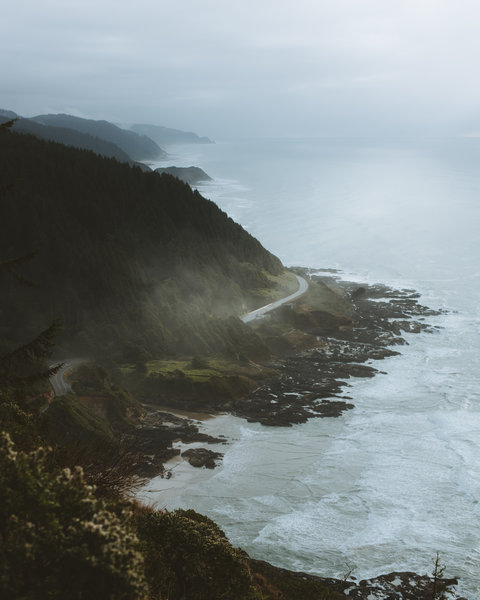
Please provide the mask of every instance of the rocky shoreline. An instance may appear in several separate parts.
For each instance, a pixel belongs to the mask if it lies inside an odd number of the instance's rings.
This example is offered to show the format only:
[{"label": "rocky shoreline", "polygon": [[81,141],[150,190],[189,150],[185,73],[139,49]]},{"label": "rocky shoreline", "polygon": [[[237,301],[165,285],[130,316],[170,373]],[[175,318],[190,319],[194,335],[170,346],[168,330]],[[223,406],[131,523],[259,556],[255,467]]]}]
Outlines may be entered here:
[{"label": "rocky shoreline", "polygon": [[[250,559],[252,569],[261,576],[276,583],[283,590],[287,592],[286,598],[296,598],[304,600],[312,600],[324,597],[326,591],[336,593],[335,598],[348,598],[352,600],[434,600],[444,598],[450,600],[467,600],[456,594],[455,587],[459,582],[454,578],[441,578],[435,579],[427,575],[420,575],[413,572],[395,572],[359,581],[354,577],[348,575],[342,580],[322,577],[305,573],[291,571],[274,566],[264,561]],[[289,596],[289,590],[294,590],[297,595]]]},{"label": "rocky shoreline", "polygon": [[[235,401],[231,410],[232,414],[266,426],[289,426],[315,418],[338,417],[355,406],[348,394],[351,378],[370,378],[379,372],[370,362],[399,354],[398,348],[407,342],[403,336],[407,333],[434,333],[437,328],[428,323],[428,319],[443,313],[419,304],[419,294],[412,290],[398,290],[382,285],[361,285],[342,281],[334,275],[301,272],[310,276],[311,281],[334,290],[345,303],[340,315],[313,310],[303,299],[252,325],[266,339],[273,330],[284,329],[286,324],[301,332],[303,337],[299,348],[265,365],[277,372],[279,376],[269,378],[247,396]],[[248,558],[250,566],[257,577],[278,582],[285,598],[296,597],[288,595],[289,590],[298,590],[302,598],[317,598],[320,590],[327,589],[343,597],[359,600],[428,600],[432,599],[433,577],[409,572],[393,573],[359,581],[351,575],[342,580],[294,572],[276,567],[266,562]],[[148,405],[148,417],[139,430],[147,448],[155,453],[155,438],[162,432],[162,444],[168,439],[172,442],[212,444],[227,443],[225,437],[212,437],[200,432],[198,421],[180,417]],[[182,452],[179,448],[170,448],[168,458],[181,455],[192,467],[213,469],[219,464],[222,454],[205,448],[195,447]],[[464,600],[454,592],[457,579],[440,579],[436,582],[438,593],[448,593],[445,598]],[[157,461],[156,467],[161,467],[162,477],[170,478],[173,472]]]},{"label": "rocky shoreline", "polygon": [[135,455],[135,471],[139,482],[159,476],[169,478],[173,475],[167,464],[170,460],[181,455],[194,467],[200,468],[205,467],[211,469],[216,468],[223,454],[203,448],[191,448],[182,453],[180,449],[173,446],[176,441],[188,444],[199,442],[203,444],[227,444],[225,436],[213,437],[201,432],[196,420],[161,410],[154,406],[144,405],[145,415],[141,423],[127,434],[125,438],[130,439]]},{"label": "rocky shoreline", "polygon": [[399,354],[391,347],[406,344],[403,333],[433,332],[435,328],[425,322],[425,318],[439,315],[442,311],[435,311],[418,303],[419,294],[411,290],[395,290],[385,285],[362,285],[342,281],[331,276],[311,274],[310,278],[313,283],[321,283],[341,294],[351,307],[348,324],[347,318],[302,307],[302,299],[297,305],[283,310],[280,315],[272,315],[266,325],[256,325],[259,330],[273,328],[280,319],[288,320],[306,335],[314,337],[313,347],[281,358],[268,366],[280,373],[279,377],[268,380],[247,397],[236,402],[233,413],[250,421],[272,426],[290,426],[295,423],[302,423],[313,417],[335,417],[355,407],[347,393],[349,385],[348,380],[353,377],[359,378],[372,377],[379,371],[367,363]]},{"label": "rocky shoreline", "polygon": [[[278,353],[276,360],[260,365],[274,375],[262,381],[255,390],[229,403],[229,413],[266,426],[289,426],[315,418],[338,417],[355,406],[348,392],[350,378],[370,378],[380,371],[370,363],[399,354],[395,348],[407,343],[403,333],[433,332],[438,328],[428,323],[427,319],[443,313],[419,304],[419,294],[410,289],[396,290],[385,285],[363,285],[341,280],[337,272],[313,272],[303,269],[295,269],[299,274],[309,278],[312,293],[254,322],[250,326],[275,349],[288,339],[288,352]],[[211,444],[226,443],[225,438],[212,438],[200,432],[196,420],[174,414],[176,409],[161,409],[150,403],[144,405],[145,415],[141,423],[129,434],[139,451],[137,462],[140,477],[169,476],[165,463],[181,453],[181,449],[172,447],[174,442]],[[204,448],[196,448],[181,454],[193,467],[215,468],[220,463],[221,454]],[[210,415],[219,413],[209,410]]]}]

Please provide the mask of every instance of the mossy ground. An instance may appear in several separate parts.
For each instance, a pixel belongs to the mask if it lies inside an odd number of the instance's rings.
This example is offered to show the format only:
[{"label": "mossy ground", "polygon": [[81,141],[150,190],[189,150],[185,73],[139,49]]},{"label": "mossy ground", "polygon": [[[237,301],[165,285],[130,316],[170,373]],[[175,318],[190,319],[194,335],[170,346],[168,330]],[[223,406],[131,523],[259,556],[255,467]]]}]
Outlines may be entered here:
[{"label": "mossy ground", "polygon": [[[275,370],[251,361],[242,362],[229,360],[221,357],[211,357],[205,358],[191,357],[191,358],[164,360],[156,360],[145,362],[145,376],[158,376],[175,378],[181,373],[188,379],[193,382],[204,382],[209,380],[213,377],[222,377],[235,375],[249,378],[255,380],[261,379],[275,374]],[[139,369],[137,365],[130,364],[128,365],[123,365],[120,369],[123,374],[127,376],[132,375]],[[198,366],[199,361],[205,366]]]},{"label": "mossy ground", "polygon": [[121,368],[126,386],[144,400],[173,408],[206,411],[219,411],[230,410],[235,399],[246,395],[257,387],[260,381],[277,375],[276,371],[268,367],[249,361],[233,361],[218,357],[201,358],[192,357],[187,359],[149,361],[140,367],[133,365],[125,365]]}]

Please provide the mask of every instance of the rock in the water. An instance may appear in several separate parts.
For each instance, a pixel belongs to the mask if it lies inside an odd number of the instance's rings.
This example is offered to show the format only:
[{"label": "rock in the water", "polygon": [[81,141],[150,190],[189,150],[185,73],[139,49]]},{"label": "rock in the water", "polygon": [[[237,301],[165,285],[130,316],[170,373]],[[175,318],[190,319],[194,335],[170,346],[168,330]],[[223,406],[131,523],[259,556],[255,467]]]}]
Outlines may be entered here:
[{"label": "rock in the water", "polygon": [[214,469],[217,465],[215,461],[219,459],[223,456],[221,453],[216,452],[203,448],[197,448],[193,449],[189,449],[182,453],[182,456],[188,460],[189,464],[193,466],[198,468],[205,467],[210,469]]}]

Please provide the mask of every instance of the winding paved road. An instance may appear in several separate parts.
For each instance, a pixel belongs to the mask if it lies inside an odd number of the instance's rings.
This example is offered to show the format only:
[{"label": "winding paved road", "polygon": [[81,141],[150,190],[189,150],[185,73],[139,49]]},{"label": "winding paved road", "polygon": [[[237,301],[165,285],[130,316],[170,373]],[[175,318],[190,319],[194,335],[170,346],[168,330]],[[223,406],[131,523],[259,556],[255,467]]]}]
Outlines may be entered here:
[{"label": "winding paved road", "polygon": [[[286,297],[259,308],[240,317],[243,322],[247,323],[263,316],[269,312],[301,296],[308,290],[309,284],[303,277],[296,275],[299,285],[298,291]],[[66,359],[61,369],[55,374],[49,380],[54,392],[55,396],[61,396],[71,391],[71,386],[66,382],[64,377],[67,372],[71,369],[86,361],[86,359]],[[44,409],[45,411],[48,406]]]},{"label": "winding paved road", "polygon": [[71,369],[86,361],[83,359],[67,359],[63,364],[62,368],[54,375],[50,377],[49,381],[53,389],[55,396],[61,396],[71,391],[71,386],[66,382],[64,377],[67,372]]},{"label": "winding paved road", "polygon": [[248,313],[239,318],[245,323],[250,322],[260,317],[284,304],[285,304],[297,298],[305,293],[308,289],[309,285],[307,281],[301,276],[295,275],[298,281],[299,285],[299,289],[294,293],[284,298],[264,306]]}]

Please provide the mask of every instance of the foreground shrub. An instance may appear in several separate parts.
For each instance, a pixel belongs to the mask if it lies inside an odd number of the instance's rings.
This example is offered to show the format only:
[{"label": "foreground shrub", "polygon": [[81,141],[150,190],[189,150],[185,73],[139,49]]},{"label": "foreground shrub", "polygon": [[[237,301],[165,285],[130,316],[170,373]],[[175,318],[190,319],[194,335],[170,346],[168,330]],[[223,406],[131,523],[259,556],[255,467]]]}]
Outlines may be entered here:
[{"label": "foreground shrub", "polygon": [[0,598],[77,600],[110,599],[120,600],[141,599],[146,597],[142,557],[138,550],[138,539],[128,528],[130,510],[108,504],[94,495],[93,489],[84,482],[82,469],[49,472],[45,464],[48,452],[41,448],[28,453],[17,452],[8,434],[2,433],[0,437]]},{"label": "foreground shrub", "polygon": [[252,580],[244,555],[241,550],[233,548],[223,532],[214,522],[192,510],[179,510],[172,512],[161,512],[143,508],[136,518],[138,535],[142,543],[142,549],[145,559],[146,574],[153,597],[171,600],[245,600],[255,598],[252,586]]}]

